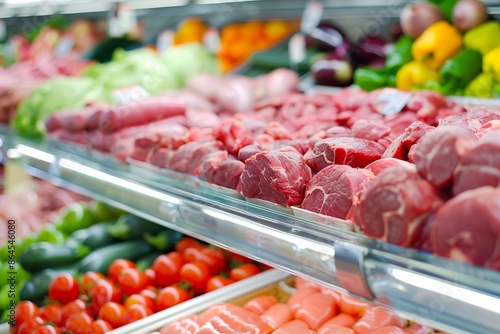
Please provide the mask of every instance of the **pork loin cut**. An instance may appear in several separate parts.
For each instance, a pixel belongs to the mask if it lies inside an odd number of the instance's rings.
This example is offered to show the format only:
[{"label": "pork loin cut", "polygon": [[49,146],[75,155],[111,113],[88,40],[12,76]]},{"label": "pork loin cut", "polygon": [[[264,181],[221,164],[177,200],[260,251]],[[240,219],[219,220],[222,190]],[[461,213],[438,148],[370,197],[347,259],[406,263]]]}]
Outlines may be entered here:
[{"label": "pork loin cut", "polygon": [[175,152],[171,150],[166,148],[158,148],[150,151],[146,159],[147,162],[153,165],[158,167],[163,168],[167,167],[170,163],[174,153]]},{"label": "pork loin cut", "polygon": [[473,148],[477,141],[477,137],[474,135],[473,131],[466,127],[448,125],[437,129],[425,135],[416,146],[415,151],[415,162],[418,172],[426,179],[438,189],[445,189],[451,185],[455,169],[463,157]]},{"label": "pork loin cut", "polygon": [[437,255],[489,268],[500,270],[500,189],[489,187],[483,187],[465,192],[446,202],[438,212],[432,226],[431,239],[433,250]]},{"label": "pork loin cut", "polygon": [[253,145],[248,145],[239,150],[238,155],[238,159],[243,162],[244,162],[251,157],[256,154],[262,152],[262,150],[259,146],[252,144]]},{"label": "pork loin cut", "polygon": [[223,146],[221,142],[217,141],[208,141],[204,142],[189,142],[181,146],[174,152],[169,164],[166,166],[172,169],[182,172],[193,174],[196,169],[200,164],[203,158],[207,155],[216,151],[223,150]]},{"label": "pork loin cut", "polygon": [[376,176],[382,172],[384,170],[388,168],[396,166],[400,166],[405,167],[413,171],[417,171],[415,165],[406,161],[398,159],[392,158],[385,158],[383,159],[377,160],[371,163],[364,168],[368,170],[369,170]]},{"label": "pork loin cut", "polygon": [[435,189],[429,182],[421,178],[417,172],[401,166],[387,168],[381,172],[362,194],[355,213],[354,223],[360,226],[367,236],[402,246],[408,246],[418,239],[428,216],[442,205],[442,201]]},{"label": "pork loin cut", "polygon": [[233,189],[237,189],[239,184],[241,175],[245,167],[244,163],[230,156],[227,160],[222,161],[218,167],[213,175],[212,181],[214,184]]},{"label": "pork loin cut", "polygon": [[391,131],[391,128],[380,120],[367,120],[363,119],[355,122],[351,129],[352,136],[358,138],[370,140],[376,142],[381,139],[389,135]]},{"label": "pork loin cut", "polygon": [[230,154],[237,155],[239,150],[244,146],[249,145],[253,143],[253,138],[251,132],[243,126],[242,122],[238,120],[234,119],[229,120],[225,121],[215,130],[215,138],[223,143],[224,147]]},{"label": "pork loin cut", "polygon": [[382,156],[384,158],[394,158],[404,160],[408,160],[408,153],[411,147],[422,137],[427,133],[436,128],[419,121],[416,121],[406,128],[404,132],[394,140],[384,152]]},{"label": "pork loin cut", "polygon": [[313,148],[308,151],[304,156],[306,163],[314,170],[319,171],[328,166],[334,164],[344,164],[353,167],[364,167],[370,163],[380,158],[384,150],[383,146],[375,142],[369,140],[349,137],[337,137],[335,138],[327,138],[316,142]]},{"label": "pork loin cut", "polygon": [[465,155],[455,171],[453,189],[453,194],[456,195],[465,191],[485,186],[500,187],[500,130],[496,131],[491,131],[486,134],[478,141],[476,146]]},{"label": "pork loin cut", "polygon": [[451,115],[439,120],[438,128],[445,126],[458,126],[471,129],[473,132],[477,132],[478,130],[481,126],[481,122],[476,118],[468,116],[462,115]]},{"label": "pork loin cut", "polygon": [[305,196],[301,206],[304,209],[314,212],[342,219],[346,218],[353,205],[353,201],[368,185],[375,177],[373,173],[366,169],[359,169],[353,168],[347,165],[332,165],[323,169],[313,177],[307,186]]},{"label": "pork loin cut", "polygon": [[251,198],[256,198],[269,201],[278,204],[286,206],[298,205],[302,202],[307,184],[310,180],[312,176],[311,170],[304,161],[301,155],[297,152],[285,151],[271,151],[258,153],[246,160],[245,168],[241,176],[240,183],[238,188],[244,197]]}]

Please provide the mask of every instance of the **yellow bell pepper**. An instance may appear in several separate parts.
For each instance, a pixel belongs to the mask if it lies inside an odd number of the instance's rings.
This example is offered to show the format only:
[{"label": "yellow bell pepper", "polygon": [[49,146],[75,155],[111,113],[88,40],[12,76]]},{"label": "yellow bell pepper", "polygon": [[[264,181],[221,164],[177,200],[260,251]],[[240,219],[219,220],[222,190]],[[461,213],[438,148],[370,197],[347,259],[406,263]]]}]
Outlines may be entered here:
[{"label": "yellow bell pepper", "polygon": [[463,43],[461,35],[457,28],[445,21],[439,21],[428,27],[414,42],[412,48],[412,54],[414,59],[424,61],[426,65],[436,70],[440,68],[444,63],[447,60],[452,57],[455,53],[461,49]]},{"label": "yellow bell pepper", "polygon": [[495,76],[494,77],[497,82],[500,82],[500,46],[499,46],[490,51],[484,55],[483,60],[483,72],[486,73],[491,73]]},{"label": "yellow bell pepper", "polygon": [[396,88],[403,90],[410,90],[414,88],[422,85],[429,81],[433,81],[440,82],[440,77],[438,72],[419,61],[414,61],[409,62],[405,65],[397,72],[396,77]]}]

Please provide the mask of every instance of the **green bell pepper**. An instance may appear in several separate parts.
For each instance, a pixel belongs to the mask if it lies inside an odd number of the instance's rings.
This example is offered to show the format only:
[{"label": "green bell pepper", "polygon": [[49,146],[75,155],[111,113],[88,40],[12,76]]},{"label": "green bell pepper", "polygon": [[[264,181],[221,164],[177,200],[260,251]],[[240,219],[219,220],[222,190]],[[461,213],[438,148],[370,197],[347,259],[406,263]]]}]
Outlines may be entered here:
[{"label": "green bell pepper", "polygon": [[37,242],[48,242],[56,244],[60,244],[64,243],[66,239],[66,235],[62,232],[58,230],[54,224],[50,224],[44,228],[40,231],[37,238]]},{"label": "green bell pepper", "polygon": [[122,213],[121,211],[113,207],[101,202],[96,201],[92,201],[91,203],[90,201],[89,207],[95,218],[96,222],[100,222],[113,220],[118,218]]},{"label": "green bell pepper", "polygon": [[390,76],[386,68],[358,68],[354,73],[354,83],[364,90],[370,91],[389,86]]},{"label": "green bell pepper", "polygon": [[466,87],[464,92],[466,96],[482,98],[493,98],[493,88],[495,83],[494,80],[494,73],[481,73],[469,83]]},{"label": "green bell pepper", "polygon": [[90,209],[86,203],[74,203],[67,207],[60,220],[56,225],[57,229],[65,234],[69,235],[78,230],[89,227],[95,223],[95,218]]},{"label": "green bell pepper", "polygon": [[404,65],[409,62],[413,59],[412,53],[412,49],[413,41],[410,37],[406,36],[401,36],[395,44],[394,49],[386,58],[385,66],[390,73],[394,74]]},{"label": "green bell pepper", "polygon": [[447,20],[450,21],[452,20],[452,15],[454,7],[458,0],[430,0],[428,1],[436,5],[442,12]]},{"label": "green bell pepper", "polygon": [[459,89],[465,88],[475,77],[481,73],[482,63],[482,55],[477,51],[469,49],[461,51],[451,58],[446,61],[439,71],[442,78],[443,86],[443,93],[448,94]]}]

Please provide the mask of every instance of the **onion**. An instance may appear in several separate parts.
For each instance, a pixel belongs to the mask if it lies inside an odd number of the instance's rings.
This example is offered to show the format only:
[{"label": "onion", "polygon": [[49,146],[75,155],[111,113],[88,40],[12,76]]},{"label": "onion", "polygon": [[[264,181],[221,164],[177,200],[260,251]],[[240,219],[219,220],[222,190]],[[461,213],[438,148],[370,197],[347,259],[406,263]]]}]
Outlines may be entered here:
[{"label": "onion", "polygon": [[412,38],[416,38],[422,34],[429,26],[439,21],[444,19],[444,15],[438,7],[432,4],[426,3],[418,3],[416,4],[410,4],[406,6],[402,11],[400,17],[401,27],[404,34]]},{"label": "onion", "polygon": [[488,15],[486,7],[481,1],[477,0],[459,0],[455,6],[453,10],[452,16],[452,20],[455,26],[457,26],[460,30],[465,31],[469,30],[479,25],[484,22],[488,19]]}]

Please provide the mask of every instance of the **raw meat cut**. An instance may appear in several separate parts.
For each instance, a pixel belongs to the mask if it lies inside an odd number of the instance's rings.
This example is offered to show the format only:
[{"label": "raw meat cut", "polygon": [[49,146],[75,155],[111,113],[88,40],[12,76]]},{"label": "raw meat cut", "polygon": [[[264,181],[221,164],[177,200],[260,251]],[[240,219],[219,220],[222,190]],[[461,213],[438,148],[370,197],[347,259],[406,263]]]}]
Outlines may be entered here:
[{"label": "raw meat cut", "polygon": [[244,162],[251,157],[256,154],[262,152],[262,150],[256,145],[251,144],[253,145],[248,145],[239,150],[238,155],[238,159],[243,162]]},{"label": "raw meat cut", "polygon": [[481,126],[481,122],[477,119],[469,116],[461,115],[451,115],[439,120],[438,128],[445,126],[458,126],[471,129],[473,132],[477,132],[478,130]]},{"label": "raw meat cut", "polygon": [[225,148],[229,154],[237,155],[239,150],[243,147],[249,145],[253,143],[253,138],[251,132],[243,126],[242,122],[235,119],[230,119],[232,120],[224,121],[215,131],[215,138],[223,143]]},{"label": "raw meat cut", "polygon": [[473,148],[477,141],[477,138],[469,128],[449,125],[441,128],[437,128],[423,137],[415,147],[415,162],[418,172],[426,179],[438,189],[445,189],[451,185],[455,169],[463,157]]},{"label": "raw meat cut", "polygon": [[432,185],[427,181],[421,178],[418,173],[401,166],[387,168],[381,172],[362,194],[354,216],[354,221],[363,231],[367,236],[379,239],[391,243],[403,246],[409,246],[419,238],[422,229],[428,216],[442,205],[442,200]]},{"label": "raw meat cut", "polygon": [[56,113],[49,116],[45,122],[45,126],[48,132],[52,132],[59,129],[63,129],[74,132],[81,131],[85,130],[85,126],[87,119],[93,115],[97,110],[90,108],[84,108],[86,109],[68,110],[64,110]]},{"label": "raw meat cut", "polygon": [[174,151],[171,150],[166,148],[158,148],[150,151],[146,159],[147,162],[151,164],[160,168],[165,168],[170,165],[174,152]]},{"label": "raw meat cut", "polygon": [[438,211],[432,227],[431,238],[433,250],[435,254],[457,260],[498,270],[500,269],[500,189],[489,187],[482,187],[477,189],[464,192],[448,201]]},{"label": "raw meat cut", "polygon": [[228,155],[227,151],[216,151],[205,156],[194,173],[197,176],[201,179],[214,184],[229,188],[236,189],[241,175],[244,169],[245,165],[244,163],[236,159],[232,156]]},{"label": "raw meat cut", "polygon": [[481,126],[476,133],[476,135],[478,138],[482,138],[484,135],[490,131],[496,130],[500,130],[500,120],[491,120],[493,121],[489,121]]},{"label": "raw meat cut", "polygon": [[146,124],[171,117],[185,114],[185,106],[172,98],[162,97],[154,97],[131,103],[126,104],[115,108],[103,114],[99,121],[99,129],[104,133],[111,133],[124,128]]},{"label": "raw meat cut", "polygon": [[408,153],[411,147],[422,137],[427,133],[431,131],[435,128],[424,123],[419,121],[416,121],[406,128],[403,134],[402,134],[393,141],[385,151],[382,156],[382,158],[394,158],[404,160],[408,160]]},{"label": "raw meat cut", "polygon": [[323,169],[312,178],[307,185],[304,199],[302,203],[301,208],[314,212],[342,219],[346,218],[353,205],[353,202],[360,192],[366,189],[369,184],[376,176],[370,171],[365,169],[359,169],[353,168],[347,165],[332,165]]},{"label": "raw meat cut", "polygon": [[395,115],[385,117],[383,122],[391,129],[390,137],[395,138],[403,134],[406,129],[414,122],[418,121],[418,118],[415,113],[408,111],[402,112]]},{"label": "raw meat cut", "polygon": [[246,160],[245,168],[242,174],[238,188],[242,195],[248,198],[256,198],[268,201],[285,206],[297,205],[301,203],[304,197],[305,189],[312,176],[311,170],[306,164],[300,154],[295,152],[270,151],[258,153]]},{"label": "raw meat cut", "polygon": [[71,132],[61,129],[53,132],[49,134],[49,137],[55,140],[57,140],[71,142],[83,145],[88,145],[89,141],[89,136],[88,132],[84,131],[75,132]]},{"label": "raw meat cut", "polygon": [[431,125],[437,125],[438,119],[437,120],[438,113],[438,109],[447,107],[445,96],[437,92],[429,91],[416,91],[412,92],[412,96],[403,111],[410,111],[415,112],[419,119]]},{"label": "raw meat cut", "polygon": [[416,171],[416,168],[414,164],[407,162],[403,160],[392,158],[386,158],[378,160],[377,160],[371,163],[364,168],[368,170],[369,170],[376,176],[382,172],[384,170],[388,168],[396,166],[400,166],[405,167],[413,171]]},{"label": "raw meat cut", "polygon": [[380,120],[369,120],[363,119],[355,122],[351,128],[351,133],[353,137],[370,140],[376,142],[381,139],[389,135],[392,129]]},{"label": "raw meat cut", "polygon": [[309,166],[314,170],[319,171],[328,166],[334,164],[345,164],[354,167],[364,167],[370,163],[381,158],[384,148],[379,144],[370,140],[347,137],[339,137],[335,138],[327,138],[316,142],[313,147],[304,155],[304,159]]},{"label": "raw meat cut", "polygon": [[205,142],[189,142],[181,146],[174,152],[169,164],[166,166],[172,169],[182,172],[193,174],[196,169],[200,164],[203,158],[207,155],[216,151],[223,150],[223,146],[221,142],[217,141],[209,141]]},{"label": "raw meat cut", "polygon": [[500,130],[495,131],[491,131],[486,134],[478,141],[476,146],[465,155],[455,171],[453,189],[453,194],[456,195],[465,191],[485,186],[500,187]]}]

